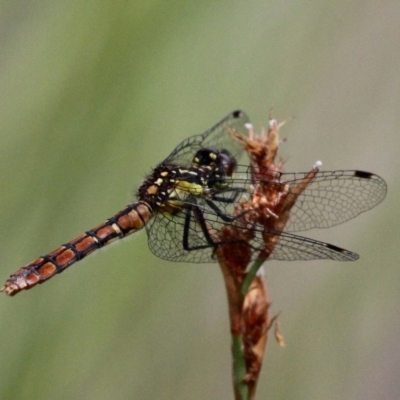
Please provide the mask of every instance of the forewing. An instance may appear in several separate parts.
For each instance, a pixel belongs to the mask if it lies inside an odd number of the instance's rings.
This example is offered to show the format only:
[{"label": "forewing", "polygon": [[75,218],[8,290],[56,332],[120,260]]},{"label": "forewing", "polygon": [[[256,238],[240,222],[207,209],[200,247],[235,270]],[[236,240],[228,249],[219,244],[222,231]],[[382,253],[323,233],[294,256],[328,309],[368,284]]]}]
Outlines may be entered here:
[{"label": "forewing", "polygon": [[[387,186],[384,180],[380,177],[374,174],[368,172],[353,170],[340,170],[336,171],[320,171],[299,197],[296,202],[291,211],[291,216],[285,230],[292,232],[298,231],[302,231],[314,228],[328,228],[345,222],[374,207],[384,199],[387,190]],[[300,180],[302,180],[306,174],[289,173],[282,175],[281,180],[289,185],[291,189],[295,188]]]},{"label": "forewing", "polygon": [[[381,177],[368,172],[353,170],[340,170],[336,171],[319,171],[314,179],[298,197],[290,213],[289,221],[285,227],[285,231],[296,232],[317,228],[328,228],[345,222],[372,208],[381,202],[385,197],[387,190],[386,182]],[[263,181],[272,187],[277,186],[276,191],[280,192],[287,184],[290,191],[294,191],[309,173],[276,173],[276,181]],[[231,186],[244,187],[250,194],[252,181],[250,170],[246,165],[239,168],[238,178],[232,180]]]}]

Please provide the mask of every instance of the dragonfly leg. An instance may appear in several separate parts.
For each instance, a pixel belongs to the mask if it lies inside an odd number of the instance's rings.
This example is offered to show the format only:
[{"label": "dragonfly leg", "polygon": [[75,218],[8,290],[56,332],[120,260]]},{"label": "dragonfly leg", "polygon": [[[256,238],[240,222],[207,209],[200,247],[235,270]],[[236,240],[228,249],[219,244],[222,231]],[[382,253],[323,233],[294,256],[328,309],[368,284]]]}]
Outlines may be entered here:
[{"label": "dragonfly leg", "polygon": [[[183,234],[183,242],[182,242],[184,250],[190,251],[202,249],[216,246],[218,244],[212,239],[204,217],[202,213],[197,206],[192,206],[185,209],[185,218]],[[189,242],[190,232],[190,227],[193,215],[194,212],[196,220],[199,224],[201,228],[205,238],[208,244],[202,245],[190,246]]]}]

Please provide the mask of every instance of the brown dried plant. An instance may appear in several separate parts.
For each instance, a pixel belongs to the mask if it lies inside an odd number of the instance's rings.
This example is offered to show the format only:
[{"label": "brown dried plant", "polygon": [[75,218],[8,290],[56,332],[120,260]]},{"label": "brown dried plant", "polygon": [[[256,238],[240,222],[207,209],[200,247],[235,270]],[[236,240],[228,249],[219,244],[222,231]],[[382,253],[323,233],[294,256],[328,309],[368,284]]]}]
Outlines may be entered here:
[{"label": "brown dried plant", "polygon": [[[295,188],[278,185],[283,164],[282,160],[276,161],[279,147],[279,130],[283,123],[278,123],[270,113],[268,130],[256,135],[251,125],[247,126],[248,138],[235,131],[230,132],[233,140],[237,140],[242,144],[250,159],[251,188],[249,197],[241,201],[235,208],[236,221],[224,227],[219,234],[220,241],[228,240],[233,243],[217,248],[216,254],[224,278],[228,299],[232,342],[234,391],[236,400],[254,399],[266,348],[268,331],[275,324],[275,336],[281,346],[285,344],[280,333],[277,316],[271,317],[269,312],[270,302],[264,277],[261,266],[269,257],[279,239],[279,234],[284,228],[289,218],[291,209],[297,198],[318,173],[318,166],[315,166]],[[263,249],[255,256],[249,242],[259,233],[263,242]],[[250,266],[250,261],[255,258],[257,260]],[[258,226],[258,233],[254,230],[254,226]]]}]

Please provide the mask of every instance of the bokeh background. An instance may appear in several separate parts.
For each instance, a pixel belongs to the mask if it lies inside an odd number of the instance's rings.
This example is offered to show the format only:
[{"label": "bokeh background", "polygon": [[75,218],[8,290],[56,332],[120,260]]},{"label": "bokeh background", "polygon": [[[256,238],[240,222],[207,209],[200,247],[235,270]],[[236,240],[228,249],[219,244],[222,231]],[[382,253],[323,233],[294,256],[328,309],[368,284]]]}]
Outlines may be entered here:
[{"label": "bokeh background", "polygon": [[[0,273],[2,282],[16,269],[98,224],[129,203],[144,176],[184,138],[206,130],[233,109],[242,108],[249,113],[256,127],[266,126],[268,109],[274,107],[276,117],[290,120],[281,133],[288,139],[281,147],[288,171],[307,171],[317,159],[323,161],[325,169],[361,169],[378,173],[388,181],[389,195],[379,207],[339,227],[312,232],[308,235],[361,253],[361,259],[354,263],[320,262],[269,262],[265,269],[274,311],[278,312],[287,345],[283,350],[271,338],[258,390],[258,399],[400,399],[400,250],[399,246],[400,98],[400,7],[399,1],[307,2],[257,1],[91,1],[10,1],[0,2]],[[149,252],[145,231],[98,252],[41,286],[12,298],[0,297],[0,399],[42,399],[232,399],[230,345],[226,300],[220,272],[216,265],[175,264],[158,259]]]}]

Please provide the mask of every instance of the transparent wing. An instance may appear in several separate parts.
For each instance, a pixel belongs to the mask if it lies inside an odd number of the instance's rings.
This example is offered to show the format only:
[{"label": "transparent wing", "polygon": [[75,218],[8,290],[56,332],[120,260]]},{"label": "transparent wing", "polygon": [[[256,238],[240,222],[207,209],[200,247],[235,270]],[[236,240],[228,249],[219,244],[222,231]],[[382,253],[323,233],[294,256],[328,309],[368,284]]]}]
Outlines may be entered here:
[{"label": "transparent wing", "polygon": [[[168,215],[158,214],[148,228],[149,246],[152,252],[157,256],[164,259],[177,262],[192,262],[196,263],[209,262],[215,262],[214,253],[216,246],[230,245],[230,256],[234,256],[235,247],[230,244],[238,242],[236,235],[230,238],[224,229],[224,242],[218,241],[218,234],[231,223],[225,221],[204,203],[196,203],[188,204],[188,207],[196,206],[207,227],[206,234],[194,212],[192,212],[188,224],[187,209],[179,212],[174,215]],[[311,239],[283,232],[267,231],[259,225],[253,225],[253,238],[245,245],[250,247],[252,260],[256,259],[265,245],[265,238],[278,236],[279,239],[269,259],[274,260],[300,260],[329,259],[341,261],[352,261],[357,259],[358,255],[350,251],[325,243]],[[226,207],[225,203],[214,202],[222,212]],[[211,244],[207,234],[216,240]],[[184,242],[186,242],[191,250],[185,249]],[[243,231],[248,231],[248,227],[243,227]],[[240,231],[241,227],[235,226]]]},{"label": "transparent wing", "polygon": [[[360,258],[358,254],[331,244],[288,233],[283,232],[279,234],[279,240],[268,260],[284,260],[288,261],[303,260],[329,259],[339,261],[354,261]],[[259,233],[257,236],[259,245],[261,249],[265,241],[261,241]],[[272,232],[267,234],[267,236],[275,236]]]},{"label": "transparent wing", "polygon": [[216,150],[228,150],[232,156],[237,156],[244,150],[238,141],[232,139],[228,130],[233,129],[247,136],[247,130],[244,125],[249,122],[248,116],[242,111],[234,111],[227,116],[214,126],[203,134],[191,136],[179,144],[167,158],[161,163],[178,165],[183,167],[187,167],[191,165],[194,156],[197,151],[202,148],[212,148]]},{"label": "transparent wing", "polygon": [[[208,232],[212,234],[220,231],[226,223],[212,210],[206,205],[201,205],[194,203],[187,203],[187,207],[181,211],[174,215],[159,213],[147,227],[148,239],[148,244],[151,251],[157,256],[163,259],[179,262],[191,262],[195,263],[210,262],[215,262],[213,255],[215,247],[207,239],[201,226],[198,222],[194,213],[187,208],[194,206],[201,211],[208,228]],[[187,213],[190,213],[190,219],[185,230],[185,222],[187,218]],[[185,239],[188,244],[191,250],[187,250],[183,247]]]},{"label": "transparent wing", "polygon": [[[381,202],[385,197],[387,190],[386,182],[379,176],[368,172],[353,170],[340,170],[336,171],[320,171],[313,180],[299,196],[291,211],[289,221],[284,230],[291,232],[297,232],[317,228],[328,228],[345,222],[372,208]],[[277,173],[279,182],[263,182],[272,186],[288,186],[289,190],[294,190],[301,181],[306,177],[308,173]],[[252,181],[248,166],[241,166],[239,169],[238,178],[232,180],[231,186],[245,188],[250,193]]]},{"label": "transparent wing", "polygon": [[[339,170],[337,171],[323,171],[319,172],[313,181],[299,197],[292,209],[289,222],[285,229],[288,231],[302,231],[314,228],[328,228],[345,222],[374,207],[382,201],[386,195],[387,189],[386,182],[379,176],[371,173],[362,171]],[[292,174],[283,174],[281,179],[292,187],[294,187],[303,174],[290,173]]]}]

